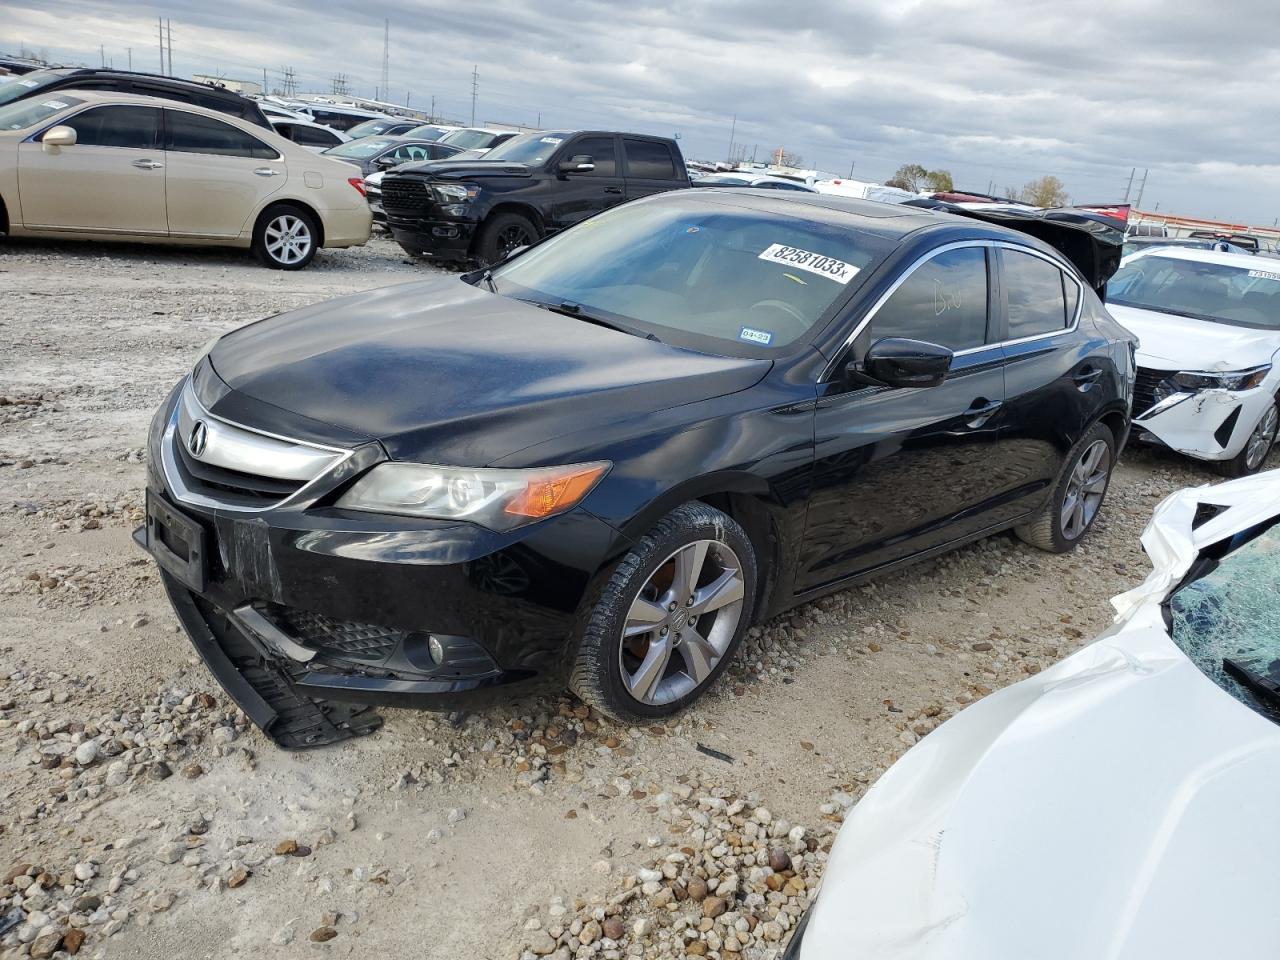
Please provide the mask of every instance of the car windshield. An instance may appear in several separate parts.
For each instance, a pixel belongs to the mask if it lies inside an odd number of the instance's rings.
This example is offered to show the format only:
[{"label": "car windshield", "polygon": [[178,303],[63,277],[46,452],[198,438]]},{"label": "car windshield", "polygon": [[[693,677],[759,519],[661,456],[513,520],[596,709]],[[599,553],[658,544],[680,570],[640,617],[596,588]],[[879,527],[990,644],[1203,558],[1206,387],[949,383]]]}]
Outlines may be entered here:
[{"label": "car windshield", "polygon": [[[531,133],[514,137],[492,149],[484,155],[484,159],[536,165],[544,163],[566,139],[567,135],[559,133]],[[455,143],[451,139],[448,143]]]},{"label": "car windshield", "polygon": [[375,136],[383,133],[399,122],[391,119],[375,119],[363,122],[351,127],[346,133],[354,139],[370,136]]},{"label": "car windshield", "polygon": [[450,133],[452,129],[428,124],[412,128],[407,131],[404,135],[423,140],[438,141]]},{"label": "car windshield", "polygon": [[462,150],[482,148],[488,147],[498,135],[488,131],[473,129],[461,129],[447,134],[441,141],[458,147]]},{"label": "car windshield", "polygon": [[41,97],[23,100],[0,107],[0,130],[20,130],[39,124],[51,116],[66,108],[79,105],[85,101],[75,97],[53,93]]},{"label": "car windshield", "polygon": [[29,96],[35,91],[61,78],[63,74],[57,71],[49,70],[37,70],[26,74],[0,78],[0,106],[11,103],[21,98]]},{"label": "car windshield", "polygon": [[364,159],[372,157],[392,146],[394,142],[385,138],[368,137],[343,143],[323,151],[327,155],[357,159]]},{"label": "car windshield", "polygon": [[[1280,594],[1275,587],[1280,578],[1280,523],[1238,535],[1216,550],[1210,549],[1193,570],[1193,580],[1173,593],[1168,602],[1172,638],[1199,669],[1230,695],[1280,723],[1280,701],[1253,693],[1243,674],[1231,666],[1243,667],[1248,673],[1280,684],[1280,631],[1275,627],[1280,614]],[[1225,555],[1216,560],[1211,555],[1225,550]]]},{"label": "car windshield", "polygon": [[1129,260],[1116,272],[1107,285],[1107,303],[1176,314],[1231,325],[1263,329],[1280,329],[1280,263],[1273,269],[1260,269],[1153,254]]},{"label": "car windshield", "polygon": [[841,223],[838,215],[797,204],[794,214],[736,204],[730,195],[715,198],[681,192],[614,208],[546,241],[492,273],[500,294],[554,306],[568,304],[586,315],[612,319],[631,329],[706,352],[759,357],[806,337],[831,305],[860,282],[860,273],[887,253],[892,244]]}]

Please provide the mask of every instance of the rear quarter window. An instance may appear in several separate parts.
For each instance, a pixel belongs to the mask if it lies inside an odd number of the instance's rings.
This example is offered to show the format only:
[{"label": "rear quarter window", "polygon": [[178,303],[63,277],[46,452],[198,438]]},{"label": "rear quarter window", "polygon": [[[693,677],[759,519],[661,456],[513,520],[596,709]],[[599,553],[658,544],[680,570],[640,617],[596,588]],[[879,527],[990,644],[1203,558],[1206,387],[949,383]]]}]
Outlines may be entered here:
[{"label": "rear quarter window", "polygon": [[675,162],[668,147],[663,143],[623,138],[627,169],[627,176],[638,179],[651,179],[670,180],[676,177]]}]

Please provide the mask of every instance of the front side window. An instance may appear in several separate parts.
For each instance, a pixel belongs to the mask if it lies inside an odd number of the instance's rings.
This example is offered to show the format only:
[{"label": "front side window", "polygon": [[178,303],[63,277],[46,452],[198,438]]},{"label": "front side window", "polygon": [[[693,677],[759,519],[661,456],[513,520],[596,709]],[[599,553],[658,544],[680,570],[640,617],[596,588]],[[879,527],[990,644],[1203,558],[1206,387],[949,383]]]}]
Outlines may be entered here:
[{"label": "front side window", "polygon": [[127,105],[111,105],[92,108],[63,121],[63,125],[69,126],[77,131],[77,145],[143,149],[154,149],[158,147],[160,122],[160,110],[153,107]]},{"label": "front side window", "polygon": [[1189,582],[1173,593],[1167,603],[1172,638],[1202,672],[1230,695],[1272,719],[1280,722],[1280,698],[1269,696],[1256,683],[1257,678],[1280,684],[1280,634],[1274,627],[1280,612],[1280,595],[1275,586],[1280,576],[1280,525],[1272,525],[1261,530],[1246,531],[1207,549],[1192,569]]},{"label": "front side window", "polygon": [[892,242],[864,233],[816,210],[792,215],[737,205],[730,196],[688,191],[615,207],[553,237],[492,272],[499,294],[551,307],[572,302],[582,315],[611,319],[644,335],[711,353],[761,357],[806,337],[838,300],[842,300],[892,248]]},{"label": "front side window", "polygon": [[227,123],[199,115],[170,109],[166,118],[167,149],[179,152],[260,159],[275,159],[279,156],[276,151],[253,136]]},{"label": "front side window", "polygon": [[675,167],[669,148],[664,144],[651,141],[623,139],[627,165],[627,176],[639,179],[656,179],[669,180],[675,178]]},{"label": "front side window", "polygon": [[[1008,338],[1014,340],[1052,333],[1065,329],[1069,322],[1064,295],[1064,278],[1062,271],[1053,264],[1029,254],[1003,249],[1001,253],[1002,263],[1001,279],[1007,296],[1008,310]],[[1074,289],[1074,282],[1065,280]]]},{"label": "front side window", "polygon": [[615,143],[613,137],[588,137],[575,142],[571,147],[567,159],[580,156],[589,156],[594,164],[594,170],[581,175],[603,177],[617,177],[617,159]]},{"label": "front side window", "polygon": [[964,247],[941,252],[917,267],[878,309],[871,322],[872,339],[904,338],[939,344],[955,351],[981,347],[986,341],[988,306],[988,287],[986,253],[983,247]]},{"label": "front side window", "polygon": [[1236,326],[1271,330],[1280,329],[1280,263],[1263,259],[1254,265],[1242,266],[1152,254],[1135,258],[1124,263],[1107,284],[1107,303],[1174,314]]},{"label": "front side window", "polygon": [[302,145],[328,147],[333,146],[341,142],[336,134],[332,131],[299,125],[293,128],[293,135],[289,138]]}]

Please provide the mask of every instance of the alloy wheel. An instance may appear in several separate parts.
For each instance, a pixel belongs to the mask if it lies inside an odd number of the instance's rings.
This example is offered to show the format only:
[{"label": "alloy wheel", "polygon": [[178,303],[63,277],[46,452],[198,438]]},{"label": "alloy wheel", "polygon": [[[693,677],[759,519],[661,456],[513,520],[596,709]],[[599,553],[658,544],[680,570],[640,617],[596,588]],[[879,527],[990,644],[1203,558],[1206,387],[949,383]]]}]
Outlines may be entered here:
[{"label": "alloy wheel", "polygon": [[628,610],[619,640],[619,666],[627,692],[637,701],[651,705],[662,705],[678,700],[706,683],[730,646],[743,613],[745,587],[740,560],[732,549],[717,540],[697,540],[676,550],[649,576]]},{"label": "alloy wheel", "polygon": [[306,221],[292,214],[283,214],[269,221],[265,230],[265,246],[268,253],[273,259],[282,264],[289,265],[298,263],[306,257],[311,249],[313,241],[310,229]]},{"label": "alloy wheel", "polygon": [[530,244],[532,239],[526,230],[520,224],[512,224],[501,230],[497,238],[497,246],[499,254],[504,257],[519,248]]},{"label": "alloy wheel", "polygon": [[1280,424],[1280,415],[1274,402],[1268,408],[1250,435],[1246,448],[1246,465],[1249,472],[1259,468],[1276,440],[1277,429]]},{"label": "alloy wheel", "polygon": [[1073,541],[1079,538],[1092,522],[1102,502],[1107,487],[1111,463],[1110,448],[1104,440],[1096,440],[1085,449],[1075,463],[1066,488],[1060,515],[1062,535],[1066,540]]}]

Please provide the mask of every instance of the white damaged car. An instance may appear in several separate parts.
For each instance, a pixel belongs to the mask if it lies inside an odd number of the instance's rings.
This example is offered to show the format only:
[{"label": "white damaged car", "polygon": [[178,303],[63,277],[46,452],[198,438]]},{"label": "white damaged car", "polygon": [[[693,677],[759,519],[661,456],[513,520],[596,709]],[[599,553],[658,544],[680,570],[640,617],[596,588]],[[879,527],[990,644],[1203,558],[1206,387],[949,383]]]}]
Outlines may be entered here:
[{"label": "white damaged car", "polygon": [[1194,249],[1156,247],[1128,256],[1107,285],[1107,308],[1111,315],[1140,339],[1133,411],[1133,437],[1139,442],[1156,442],[1188,456],[1210,461],[1223,476],[1244,476],[1260,469],[1275,442],[1280,418],[1276,398],[1280,385],[1280,264],[1250,255]]},{"label": "white damaged car", "polygon": [[1280,785],[1280,470],[1180,492],[1161,503],[1141,540],[1155,568],[1141,586],[1114,599],[1118,622],[1095,642],[1036,676],[996,692],[955,716],[906,753],[853,808],[830,853],[821,891],[786,951],[787,960],[1185,960],[1273,956],[1280,938],[1280,832],[1274,829]]}]

